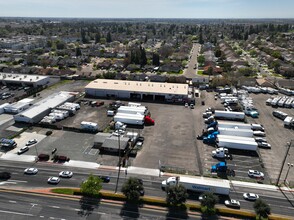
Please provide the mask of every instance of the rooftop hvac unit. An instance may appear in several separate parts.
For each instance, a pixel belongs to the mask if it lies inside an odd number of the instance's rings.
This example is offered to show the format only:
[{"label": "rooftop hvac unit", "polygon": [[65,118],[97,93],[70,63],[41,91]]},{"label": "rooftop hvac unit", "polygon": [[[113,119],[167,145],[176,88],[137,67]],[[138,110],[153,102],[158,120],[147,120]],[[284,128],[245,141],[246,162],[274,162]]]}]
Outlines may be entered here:
[{"label": "rooftop hvac unit", "polygon": [[29,80],[32,81],[32,79]]},{"label": "rooftop hvac unit", "polygon": [[37,79],[39,79],[38,75],[36,78]]},{"label": "rooftop hvac unit", "polygon": [[27,75],[24,75],[24,78],[27,78]]}]

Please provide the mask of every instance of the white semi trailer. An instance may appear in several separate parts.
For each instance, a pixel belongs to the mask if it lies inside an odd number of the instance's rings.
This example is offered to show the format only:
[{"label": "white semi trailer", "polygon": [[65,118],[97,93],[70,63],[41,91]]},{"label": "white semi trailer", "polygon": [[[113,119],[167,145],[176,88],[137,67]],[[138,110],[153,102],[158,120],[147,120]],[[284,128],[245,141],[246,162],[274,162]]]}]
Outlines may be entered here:
[{"label": "white semi trailer", "polygon": [[166,190],[165,189],[170,186],[174,186],[178,184],[180,184],[184,186],[188,191],[203,192],[211,192],[216,194],[225,195],[229,195],[230,191],[230,184],[228,180],[216,179],[207,178],[203,177],[188,177],[180,176],[178,177],[170,177],[166,180],[162,181],[162,189]]},{"label": "white semi trailer", "polygon": [[217,119],[234,120],[243,121],[245,117],[245,113],[244,112],[240,112],[226,111],[215,110],[215,115],[213,116]]},{"label": "white semi trailer", "polygon": [[257,149],[258,144],[254,141],[250,141],[242,140],[231,139],[221,138],[217,137],[217,141],[216,142],[219,148],[220,147],[224,147],[230,149],[248,150],[252,151],[256,151]]},{"label": "white semi trailer", "polygon": [[256,140],[252,137],[244,137],[238,136],[228,135],[224,135],[218,134],[217,137],[221,139],[224,138],[222,139],[226,139],[241,140],[254,142]]},{"label": "white semi trailer", "polygon": [[253,135],[253,130],[249,129],[244,129],[226,128],[220,127],[218,128],[219,134],[224,135],[229,135],[245,137],[252,137]]},{"label": "white semi trailer", "polygon": [[248,129],[264,131],[264,127],[260,124],[247,124],[240,122],[236,122],[228,121],[218,120],[218,127],[227,128],[233,128],[244,129]]},{"label": "white semi trailer", "polygon": [[[118,122],[118,121],[126,124],[137,125],[144,125],[144,116],[142,115],[123,114],[116,114],[114,117],[114,122]],[[141,117],[136,117],[139,116]]]},{"label": "white semi trailer", "polygon": [[135,107],[123,108],[121,108],[126,106],[122,106],[117,109],[117,113],[133,114],[138,114],[145,115],[146,111],[146,109]]}]

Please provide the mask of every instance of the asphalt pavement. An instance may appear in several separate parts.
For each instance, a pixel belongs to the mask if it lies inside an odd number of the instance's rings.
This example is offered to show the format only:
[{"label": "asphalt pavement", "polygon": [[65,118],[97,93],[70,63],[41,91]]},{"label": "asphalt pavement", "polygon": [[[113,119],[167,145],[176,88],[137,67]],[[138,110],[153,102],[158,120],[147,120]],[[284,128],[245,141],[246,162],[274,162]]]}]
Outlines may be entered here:
[{"label": "asphalt pavement", "polygon": [[[0,199],[0,211],[1,219],[19,219],[23,220],[30,219],[53,219],[64,220],[87,219],[87,220],[96,219],[166,219],[168,215],[170,219],[183,219],[184,213],[170,213],[166,208],[159,209],[135,206],[123,203],[124,202],[108,203],[95,199],[91,199],[83,197],[81,198],[67,198],[55,196],[55,197],[44,195],[31,194],[18,192],[18,193],[6,191],[7,192],[1,190]],[[188,219],[202,219],[196,212],[194,215],[190,215]]]},{"label": "asphalt pavement", "polygon": [[[9,171],[12,173],[12,177],[7,181],[0,182],[1,188],[10,188],[27,189],[25,190],[52,187],[79,187],[82,181],[85,181],[91,172],[94,175],[108,175],[111,179],[109,183],[103,183],[103,189],[105,190],[114,191],[116,183],[117,173],[117,169],[89,169],[74,167],[68,167],[56,164],[40,163],[31,163],[7,161],[3,163],[2,159],[0,166],[0,171]],[[242,182],[232,181],[231,184],[231,189],[230,198],[240,200],[242,208],[253,211],[253,203],[244,200],[242,195],[246,192],[257,193],[263,199],[270,204],[273,213],[291,216],[294,211],[294,192],[283,187],[281,191],[275,186]],[[144,183],[145,193],[146,196],[153,196],[165,198],[165,192],[161,190],[161,181],[167,178],[167,176],[158,177],[141,174],[132,174],[128,172],[127,176],[123,171],[120,176],[118,187],[120,189],[126,179],[131,176],[135,176],[143,179]],[[57,176],[61,170],[69,170],[74,172],[74,176],[69,179],[61,179],[61,182],[57,185],[49,185],[46,180],[51,176]],[[39,171],[37,175],[25,175],[23,172],[26,167],[36,167]],[[188,201],[193,202],[198,202],[198,198],[199,194],[191,194]],[[229,197],[221,197],[220,201],[221,205]]]}]

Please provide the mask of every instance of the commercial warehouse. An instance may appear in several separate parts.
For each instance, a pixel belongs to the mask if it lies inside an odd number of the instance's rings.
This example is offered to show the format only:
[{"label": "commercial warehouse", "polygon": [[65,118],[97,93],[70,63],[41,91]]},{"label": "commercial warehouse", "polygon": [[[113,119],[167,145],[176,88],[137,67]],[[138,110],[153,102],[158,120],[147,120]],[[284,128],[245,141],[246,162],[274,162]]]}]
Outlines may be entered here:
[{"label": "commercial warehouse", "polygon": [[88,84],[85,88],[86,95],[96,97],[101,97],[121,99],[144,100],[168,102],[192,102],[192,94],[189,94],[189,88],[188,84],[166,83],[153,82],[143,81],[135,81],[115,80],[101,79],[97,79]]},{"label": "commercial warehouse", "polygon": [[23,74],[9,73],[0,73],[0,79],[3,85],[16,84],[24,86],[30,86],[34,87],[41,86],[48,84],[50,82],[50,78],[48,76],[30,75]]},{"label": "commercial warehouse", "polygon": [[34,104],[32,107],[16,115],[14,115],[14,120],[17,122],[34,123],[38,123],[44,116],[48,115],[51,111],[51,109],[55,108],[60,105],[61,105],[66,102],[69,102],[74,100],[75,96],[73,93],[67,92],[58,92],[47,97]]}]

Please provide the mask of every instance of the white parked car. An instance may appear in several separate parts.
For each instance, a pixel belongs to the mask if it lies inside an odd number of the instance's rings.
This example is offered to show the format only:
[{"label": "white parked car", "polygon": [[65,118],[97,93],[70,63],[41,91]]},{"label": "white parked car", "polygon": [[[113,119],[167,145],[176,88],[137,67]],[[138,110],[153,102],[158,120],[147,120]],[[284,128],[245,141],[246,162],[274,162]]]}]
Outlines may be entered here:
[{"label": "white parked car", "polygon": [[269,148],[270,150],[271,146],[269,143],[265,142],[258,142],[258,147],[263,148]]},{"label": "white parked car", "polygon": [[253,133],[255,136],[264,137],[266,136],[265,132],[259,131],[253,131]]},{"label": "white parked car", "polygon": [[19,155],[29,150],[29,147],[27,146],[20,148],[18,152],[16,153]]},{"label": "white parked car", "polygon": [[264,174],[262,172],[255,170],[250,170],[248,171],[248,175],[249,177],[262,178],[263,179],[264,178]]},{"label": "white parked car", "polygon": [[38,140],[36,139],[31,139],[33,140],[29,140],[26,144],[26,146],[29,146],[34,144],[38,142]]},{"label": "white parked car", "polygon": [[47,182],[50,184],[58,184],[60,182],[60,178],[56,177],[50,177]]},{"label": "white parked car", "polygon": [[38,169],[36,168],[28,168],[24,170],[24,173],[27,174],[33,174],[33,175],[38,173]]},{"label": "white parked car", "polygon": [[247,200],[254,201],[258,199],[260,197],[256,194],[252,193],[244,193],[243,196],[244,199]]},{"label": "white parked car", "polygon": [[225,205],[229,207],[236,208],[240,208],[240,202],[237,200],[232,199],[230,200],[225,200]]},{"label": "white parked car", "polygon": [[73,172],[69,171],[63,171],[59,173],[59,177],[67,178],[71,178],[73,176]]}]

